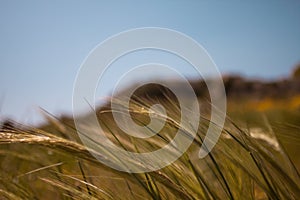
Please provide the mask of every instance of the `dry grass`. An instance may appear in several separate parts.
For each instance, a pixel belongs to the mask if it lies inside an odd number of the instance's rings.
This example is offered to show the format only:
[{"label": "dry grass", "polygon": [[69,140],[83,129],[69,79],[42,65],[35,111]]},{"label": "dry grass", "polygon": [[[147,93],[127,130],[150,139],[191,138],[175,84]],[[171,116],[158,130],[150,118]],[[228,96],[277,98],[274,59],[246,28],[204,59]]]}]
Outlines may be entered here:
[{"label": "dry grass", "polygon": [[[112,158],[108,158],[94,149],[87,149],[79,139],[71,119],[67,120],[49,120],[49,124],[41,129],[30,128],[22,126],[12,129],[0,130],[0,157],[1,161],[0,184],[0,196],[5,199],[298,199],[300,195],[300,178],[297,169],[278,137],[276,126],[272,117],[256,113],[247,119],[238,118],[238,126],[228,118],[219,141],[211,153],[203,159],[198,159],[198,153],[209,124],[209,117],[202,116],[200,125],[196,137],[187,152],[182,155],[177,161],[162,169],[147,173],[126,173],[111,169],[97,160],[90,152],[98,156],[104,162],[113,162]],[[136,139],[125,134],[116,127],[109,109],[97,113],[100,123],[111,140],[122,148],[138,152],[150,152],[167,144],[174,136],[174,130],[180,129],[178,118],[178,107],[170,101],[161,102],[168,110],[168,120],[164,128],[156,136],[146,140]],[[133,102],[132,117],[141,124],[146,123],[148,115],[147,108],[151,104]],[[300,127],[298,122],[290,121],[294,131],[299,133]],[[292,129],[286,119],[281,121],[287,132]],[[126,161],[138,165],[133,158]],[[190,136],[189,129],[183,129],[186,135]],[[106,145],[99,142],[98,145],[105,149]],[[260,121],[259,125],[254,125],[255,120]],[[290,138],[299,136],[294,134]]]}]

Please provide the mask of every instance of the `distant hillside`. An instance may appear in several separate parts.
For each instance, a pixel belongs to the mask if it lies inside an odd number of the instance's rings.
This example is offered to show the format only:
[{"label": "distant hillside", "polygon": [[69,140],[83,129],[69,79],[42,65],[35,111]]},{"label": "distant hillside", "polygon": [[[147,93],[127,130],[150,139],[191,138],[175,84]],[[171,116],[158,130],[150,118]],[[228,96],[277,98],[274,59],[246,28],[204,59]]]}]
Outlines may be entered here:
[{"label": "distant hillside", "polygon": [[[223,78],[227,99],[245,99],[260,100],[266,98],[272,98],[276,99],[289,98],[300,94],[300,79],[287,79],[275,81],[252,80],[236,76],[228,76]],[[167,88],[156,84],[149,84],[143,86],[137,90],[134,94],[139,97],[157,97],[162,98],[166,93],[170,93]],[[209,98],[208,90],[204,81],[202,80],[191,80],[190,83],[196,94],[200,98]],[[172,84],[180,90],[183,83],[173,80]],[[126,93],[126,88],[123,92]]]},{"label": "distant hillside", "polygon": [[242,77],[228,77],[224,78],[224,82],[227,98],[244,98],[255,99],[259,100],[267,97],[270,98],[274,98],[278,99],[283,98],[289,98],[296,95],[300,95],[300,79],[289,79],[274,81],[251,80],[240,78]]},{"label": "distant hillside", "polygon": [[[237,110],[241,109],[240,105],[246,105],[247,109],[259,110],[260,111],[271,109],[275,107],[285,109],[300,109],[300,78],[293,75],[291,78],[283,79],[282,80],[268,81],[253,79],[248,79],[238,76],[227,76],[223,78],[228,106],[229,110]],[[146,98],[148,103],[150,102],[157,103],[157,100],[164,100],[166,97],[173,100],[173,104],[178,102],[175,96],[169,89],[157,84],[147,84],[137,89],[134,93],[132,99],[143,104]],[[201,108],[202,110],[209,109],[204,103],[210,100],[209,94],[205,82],[202,80],[190,80],[190,83],[196,94],[199,99],[203,99]],[[180,90],[181,90],[183,83],[172,79],[172,84]],[[12,127],[12,121],[6,120],[2,123],[3,127]],[[101,106],[97,110],[110,109],[110,104],[108,101],[107,104]],[[127,89],[126,88],[118,95],[126,94]],[[67,120],[69,120],[73,117],[61,115]]]}]

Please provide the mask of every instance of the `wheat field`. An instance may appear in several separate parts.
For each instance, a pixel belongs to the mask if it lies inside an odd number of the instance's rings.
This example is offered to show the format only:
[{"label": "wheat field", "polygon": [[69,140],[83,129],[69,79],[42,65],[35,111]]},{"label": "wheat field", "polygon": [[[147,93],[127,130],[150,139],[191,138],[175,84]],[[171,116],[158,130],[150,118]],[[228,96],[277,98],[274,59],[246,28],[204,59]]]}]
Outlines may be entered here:
[{"label": "wheat field", "polygon": [[[299,175],[300,163],[297,153],[299,146],[300,114],[299,110],[282,110],[274,108],[266,111],[260,111],[240,109],[230,111],[229,107],[225,124],[218,142],[212,151],[203,159],[198,159],[198,153],[210,121],[209,115],[201,115],[200,125],[195,138],[188,149],[178,160],[159,170],[143,173],[128,173],[115,170],[99,162],[91,153],[100,157],[106,162],[115,161],[102,155],[99,151],[85,147],[78,136],[72,118],[58,118],[46,113],[47,123],[40,127],[29,127],[22,125],[17,125],[13,127],[3,127],[0,132],[0,199],[300,199],[300,179]],[[191,136],[190,131],[179,126],[178,112],[180,108],[170,98],[161,102],[168,112],[168,119],[163,129],[153,137],[143,140],[128,136],[118,129],[113,119],[111,110],[107,108],[97,111],[99,122],[104,127],[104,132],[115,144],[124,149],[136,152],[150,152],[169,143],[174,136],[174,130],[182,130],[187,137]],[[131,117],[138,123],[147,123],[151,102],[143,101],[132,102]],[[98,141],[97,145],[105,149],[106,145]],[[135,159],[128,159],[126,162],[135,164]],[[92,130],[96,127],[88,127]]]}]

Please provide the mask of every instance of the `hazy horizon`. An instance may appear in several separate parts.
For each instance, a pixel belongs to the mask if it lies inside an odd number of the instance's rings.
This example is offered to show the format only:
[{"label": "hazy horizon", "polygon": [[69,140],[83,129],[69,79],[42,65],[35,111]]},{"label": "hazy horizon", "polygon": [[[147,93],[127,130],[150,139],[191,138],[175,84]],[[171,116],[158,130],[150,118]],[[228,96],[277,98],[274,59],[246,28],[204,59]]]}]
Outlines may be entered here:
[{"label": "hazy horizon", "polygon": [[[149,2],[131,1],[124,2],[92,1],[88,2],[82,1],[50,1],[46,2],[32,1],[1,1],[0,5],[0,55],[0,110],[0,121],[7,117],[23,123],[33,123],[40,120],[40,115],[36,112],[36,108],[41,107],[53,114],[72,113],[72,99],[73,85],[78,71],[82,63],[92,49],[107,38],[120,32],[135,28],[146,27],[159,27],[171,29],[181,32],[191,37],[205,48],[216,64],[222,74],[235,74],[251,78],[260,78],[268,80],[285,78],[289,76],[294,66],[300,62],[300,11],[300,1],[286,1],[263,2],[258,1],[246,2],[231,1],[225,2],[191,1],[187,2],[181,1],[153,1]],[[193,76],[193,71],[168,57],[149,53],[151,54],[137,55],[123,61],[124,65],[128,65],[162,59],[174,65],[186,76]],[[110,85],[106,91],[111,91]],[[123,66],[121,62],[118,67]]]}]

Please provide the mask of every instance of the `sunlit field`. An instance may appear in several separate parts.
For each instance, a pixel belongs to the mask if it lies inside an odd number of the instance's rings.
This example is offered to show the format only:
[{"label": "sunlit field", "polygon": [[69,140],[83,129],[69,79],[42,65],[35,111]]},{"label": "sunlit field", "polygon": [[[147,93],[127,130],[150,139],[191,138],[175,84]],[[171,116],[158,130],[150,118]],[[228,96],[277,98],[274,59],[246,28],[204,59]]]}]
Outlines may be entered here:
[{"label": "sunlit field", "polygon": [[182,0],[120,1],[42,1],[0,0],[0,200],[209,200],[300,200],[300,1],[186,1]]},{"label": "sunlit field", "polygon": [[[210,116],[204,112],[201,116],[199,128],[191,146],[177,161],[166,167],[156,171],[145,173],[131,173],[121,172],[108,167],[97,160],[90,152],[101,156],[101,152],[86,148],[81,142],[76,131],[72,118],[66,117],[58,118],[45,112],[48,122],[42,126],[34,128],[21,125],[11,125],[7,123],[0,132],[0,199],[300,199],[300,179],[299,175],[300,163],[298,152],[300,145],[300,112],[296,99],[248,101],[229,100],[226,122],[218,142],[211,152],[204,159],[199,159],[198,154],[208,127]],[[122,132],[115,123],[109,106],[105,106],[97,111],[99,122],[104,129],[106,135],[117,145],[126,150],[136,152],[151,152],[168,144],[178,130],[183,132],[187,137],[192,137],[189,128],[180,126],[180,109],[177,102],[172,96],[165,95],[165,98],[136,98],[131,101],[130,116],[139,125],[147,124],[149,119],[149,108],[154,102],[159,103],[165,107],[168,116],[164,128],[156,135],[147,139],[137,139]],[[106,145],[98,141],[97,145],[104,149]],[[127,163],[135,163],[135,159],[128,159]],[[151,114],[159,119],[161,113]],[[201,107],[211,106],[207,103]],[[89,127],[91,131],[97,128]]]}]

